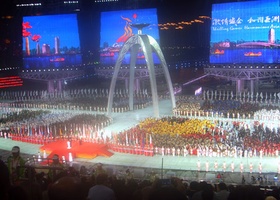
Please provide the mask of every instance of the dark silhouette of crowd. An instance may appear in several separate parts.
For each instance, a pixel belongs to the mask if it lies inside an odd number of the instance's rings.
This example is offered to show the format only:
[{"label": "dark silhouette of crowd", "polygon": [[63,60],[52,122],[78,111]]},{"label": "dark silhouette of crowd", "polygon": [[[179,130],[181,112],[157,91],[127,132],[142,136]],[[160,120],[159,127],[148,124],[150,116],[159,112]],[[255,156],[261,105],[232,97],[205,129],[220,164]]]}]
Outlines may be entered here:
[{"label": "dark silhouette of crowd", "polygon": [[[48,178],[47,174],[36,172],[36,167],[33,168],[32,174],[19,175],[18,179],[11,178],[12,173],[8,166],[4,161],[0,160],[0,199],[3,200],[159,200],[157,199],[166,200],[267,200],[280,199],[280,189],[276,186],[244,185],[228,185],[223,182],[211,183],[204,181],[194,181],[188,182],[176,177],[161,179],[157,177],[153,180],[143,179],[144,180],[135,179],[130,175],[129,170],[126,171],[127,176],[124,178],[118,178],[114,175],[110,175],[103,167],[102,163],[98,163],[96,167],[89,174],[85,166],[82,166],[79,171],[70,166],[64,168],[51,179]],[[19,164],[18,167],[23,167],[26,171],[30,170],[30,166],[24,167]],[[14,149],[13,153],[17,153],[14,157],[20,157],[19,151],[17,152]],[[51,170],[52,166],[48,168]]]}]

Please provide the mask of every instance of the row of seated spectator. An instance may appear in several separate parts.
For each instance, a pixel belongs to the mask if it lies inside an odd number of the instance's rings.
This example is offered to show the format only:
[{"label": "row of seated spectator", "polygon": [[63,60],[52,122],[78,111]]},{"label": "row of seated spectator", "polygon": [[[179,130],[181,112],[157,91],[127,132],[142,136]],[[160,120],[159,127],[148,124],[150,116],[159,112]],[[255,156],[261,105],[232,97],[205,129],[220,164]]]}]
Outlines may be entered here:
[{"label": "row of seated spectator", "polygon": [[[174,177],[167,179],[162,179],[156,178],[153,180],[136,180],[131,175],[124,179],[119,179],[114,176],[109,176],[108,172],[99,164],[91,176],[86,176],[83,171],[77,171],[73,168],[69,168],[61,173],[57,174],[50,182],[43,174],[35,174],[32,179],[23,179],[16,182],[12,182],[10,169],[7,164],[0,160],[0,199],[7,200],[87,200],[159,200],[157,199],[166,200],[274,200],[279,199],[280,191],[278,187],[265,187],[250,185],[227,185],[222,182],[215,184],[211,184],[204,181],[193,181],[188,183],[181,179]],[[13,149],[12,153],[18,153],[19,157],[19,149]]]}]

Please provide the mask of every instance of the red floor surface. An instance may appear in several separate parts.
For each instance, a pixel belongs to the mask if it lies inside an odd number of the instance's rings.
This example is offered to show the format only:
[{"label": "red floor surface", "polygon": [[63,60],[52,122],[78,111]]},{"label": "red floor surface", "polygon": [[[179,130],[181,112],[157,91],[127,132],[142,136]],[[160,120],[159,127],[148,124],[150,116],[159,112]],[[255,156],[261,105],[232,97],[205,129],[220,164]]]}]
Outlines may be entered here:
[{"label": "red floor surface", "polygon": [[51,159],[54,154],[58,154],[60,158],[61,159],[64,155],[66,160],[69,160],[69,153],[71,153],[73,158],[79,158],[92,159],[98,156],[100,156],[109,157],[113,155],[113,153],[109,151],[107,145],[105,144],[86,142],[79,143],[79,141],[72,141],[71,145],[71,149],[67,149],[67,141],[65,140],[60,140],[46,144],[39,148],[42,154],[44,151],[48,154],[48,158],[50,158]]}]

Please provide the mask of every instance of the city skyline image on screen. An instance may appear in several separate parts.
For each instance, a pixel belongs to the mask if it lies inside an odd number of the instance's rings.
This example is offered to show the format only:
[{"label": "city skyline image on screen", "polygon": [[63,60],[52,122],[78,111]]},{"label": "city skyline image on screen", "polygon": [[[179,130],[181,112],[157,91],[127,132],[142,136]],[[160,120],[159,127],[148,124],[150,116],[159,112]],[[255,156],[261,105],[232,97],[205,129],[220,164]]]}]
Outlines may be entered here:
[{"label": "city skyline image on screen", "polygon": [[237,64],[248,63],[254,64],[263,63],[280,63],[280,57],[279,59],[280,49],[280,9],[278,0],[263,0],[259,1],[240,2],[217,4],[213,4],[212,9],[212,19],[210,45],[210,63],[214,64],[217,63],[239,63]]},{"label": "city skyline image on screen", "polygon": [[23,64],[24,68],[28,69],[32,69],[49,68],[56,68],[79,65],[82,63],[82,58],[80,50],[80,42],[78,28],[77,18],[76,14],[61,14],[59,15],[29,16],[23,17],[22,28],[23,50]]},{"label": "city skyline image on screen", "polygon": [[[137,27],[135,28],[130,25],[137,24],[148,24],[148,26],[143,28],[142,33],[152,36],[159,44],[159,33],[158,26],[157,9],[152,8],[150,9],[124,10],[103,12],[101,14],[100,47],[100,64],[106,64],[110,65],[115,64],[118,57],[118,53],[128,38],[138,33]],[[141,49],[138,54],[137,64],[146,64],[143,53],[142,54]],[[130,54],[127,54],[123,60],[123,64],[129,64]],[[159,59],[154,52],[153,55],[154,63],[159,63]]]}]

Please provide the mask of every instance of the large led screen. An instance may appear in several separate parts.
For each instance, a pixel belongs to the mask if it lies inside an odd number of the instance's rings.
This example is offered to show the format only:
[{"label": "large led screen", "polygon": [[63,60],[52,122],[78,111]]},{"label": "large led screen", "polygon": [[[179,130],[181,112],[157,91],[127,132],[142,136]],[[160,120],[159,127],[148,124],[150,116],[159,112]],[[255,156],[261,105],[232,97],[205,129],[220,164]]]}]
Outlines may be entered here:
[{"label": "large led screen", "polygon": [[[101,15],[100,45],[100,64],[110,65],[115,64],[119,54],[120,50],[128,38],[138,33],[138,29],[130,25],[141,24],[146,24],[149,26],[142,28],[142,34],[146,34],[152,36],[159,44],[159,34],[158,25],[157,10],[153,8],[149,9],[125,10],[116,11],[102,12]],[[146,64],[146,62],[143,53],[140,48],[137,57],[137,64]],[[124,58],[122,64],[129,64],[130,60],[130,55],[131,54],[127,53]],[[153,53],[154,64],[159,64],[159,59],[155,53]]]},{"label": "large led screen", "polygon": [[25,69],[56,68],[78,65],[82,64],[82,57],[80,51],[80,42],[78,28],[77,18],[76,14],[63,14],[59,15],[30,16],[23,17],[22,29],[23,47],[23,65]]},{"label": "large led screen", "polygon": [[262,0],[260,1],[255,1],[241,2],[217,4],[213,4],[212,9],[212,19],[210,45],[210,63],[236,63],[240,64],[245,63],[257,64],[262,63],[280,63],[279,50],[280,52],[280,15],[279,0]]}]

